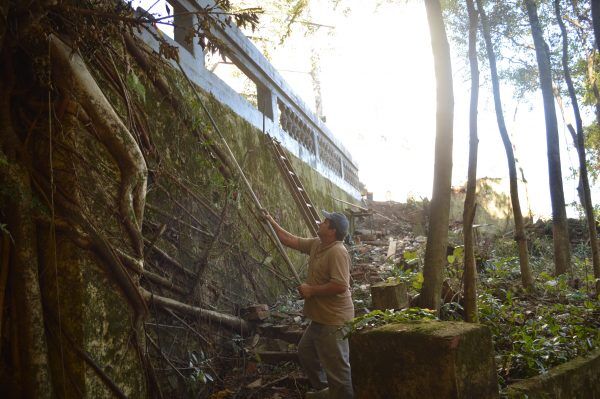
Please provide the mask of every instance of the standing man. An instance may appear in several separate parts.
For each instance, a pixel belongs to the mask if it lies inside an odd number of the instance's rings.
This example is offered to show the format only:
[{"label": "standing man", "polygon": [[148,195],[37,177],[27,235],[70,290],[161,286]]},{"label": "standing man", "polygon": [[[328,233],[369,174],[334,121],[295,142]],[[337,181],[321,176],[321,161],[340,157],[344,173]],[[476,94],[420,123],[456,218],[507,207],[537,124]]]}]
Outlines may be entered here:
[{"label": "standing man", "polygon": [[348,232],[348,219],[342,213],[322,211],[325,219],[320,223],[316,238],[300,238],[290,233],[279,226],[269,214],[265,212],[265,218],[273,227],[282,244],[309,255],[307,282],[302,284],[297,289],[304,301],[304,316],[311,320],[298,345],[298,353],[301,364],[314,388],[320,391],[314,394],[307,394],[307,398],[312,397],[327,397],[335,399],[344,399],[353,397],[348,340],[343,337],[342,326],[354,317],[354,309],[350,291],[350,256],[342,243]]}]

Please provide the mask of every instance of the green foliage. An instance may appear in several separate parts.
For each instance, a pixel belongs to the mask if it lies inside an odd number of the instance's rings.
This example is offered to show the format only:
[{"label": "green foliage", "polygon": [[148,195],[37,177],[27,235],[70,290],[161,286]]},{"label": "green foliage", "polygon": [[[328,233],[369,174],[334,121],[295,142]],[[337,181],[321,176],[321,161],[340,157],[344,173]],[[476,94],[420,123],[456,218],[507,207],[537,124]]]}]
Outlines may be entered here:
[{"label": "green foliage", "polygon": [[412,322],[424,320],[438,320],[434,311],[428,309],[416,308],[407,308],[409,309],[395,310],[376,310],[362,316],[352,319],[347,325],[349,328],[348,336],[358,331],[368,328],[372,328],[395,323],[399,323]]},{"label": "green foliage", "polygon": [[387,279],[395,279],[396,281],[403,282],[409,287],[416,291],[420,291],[423,281],[423,275],[420,271],[423,261],[423,248],[419,248],[411,251],[409,250],[403,252],[402,262],[393,264],[390,272],[391,276]]},{"label": "green foliage", "polygon": [[457,264],[462,264],[464,259],[464,246],[459,246],[455,247],[452,254],[447,256],[447,260],[450,265]]},{"label": "green foliage", "polygon": [[187,386],[192,397],[198,397],[199,393],[204,389],[206,384],[214,381],[214,377],[205,370],[208,368],[208,360],[202,349],[199,353],[195,351],[189,352],[189,366],[190,373],[187,382]]},{"label": "green foliage", "polygon": [[411,270],[407,270],[397,266],[395,266],[391,271],[392,276],[388,278],[388,280],[392,279],[406,284],[410,287],[417,291],[421,289],[424,278],[422,272],[416,272]]},{"label": "green foliage", "polygon": [[531,309],[524,309],[522,300],[511,295],[503,302],[489,293],[482,293],[478,299],[480,321],[491,329],[497,356],[497,365],[499,374],[505,382],[516,379],[527,378],[545,372],[550,368],[589,351],[600,345],[600,334],[599,330],[584,323],[585,319],[592,317],[598,312],[598,301],[584,300],[581,304],[555,304],[548,307],[540,305]]},{"label": "green foliage", "polygon": [[446,321],[450,320],[461,321],[465,321],[463,316],[464,312],[464,307],[460,303],[456,302],[449,302],[443,304],[440,309],[440,319]]},{"label": "green foliage", "polygon": [[531,263],[537,277],[535,293],[528,293],[521,288],[519,281],[519,263],[516,255],[499,258],[493,258],[486,261],[484,271],[480,276],[481,282],[478,298],[479,321],[488,326],[492,333],[496,354],[496,361],[500,382],[503,387],[510,382],[540,374],[557,365],[587,353],[600,346],[600,333],[598,320],[600,315],[600,301],[592,299],[584,289],[573,288],[577,276],[584,280],[586,266],[590,272],[588,248],[574,246],[572,262],[573,270],[571,275],[552,276],[551,246],[546,238],[531,239]]},{"label": "green foliage", "polygon": [[481,279],[486,281],[491,284],[499,280],[515,280],[519,278],[520,274],[519,260],[517,256],[510,256],[503,258],[493,258],[485,261],[485,267],[486,273],[481,276]]}]

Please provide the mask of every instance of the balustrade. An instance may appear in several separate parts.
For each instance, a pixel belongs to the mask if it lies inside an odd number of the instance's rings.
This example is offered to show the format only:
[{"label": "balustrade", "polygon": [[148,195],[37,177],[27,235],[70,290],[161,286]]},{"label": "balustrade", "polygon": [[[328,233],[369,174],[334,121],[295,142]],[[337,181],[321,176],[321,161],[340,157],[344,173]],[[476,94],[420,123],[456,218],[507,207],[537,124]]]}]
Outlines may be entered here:
[{"label": "balustrade", "polygon": [[[205,68],[204,54],[199,44],[192,37],[197,20],[196,16],[185,12],[194,12],[215,4],[208,0],[168,0],[174,11],[174,39],[171,44],[179,46],[180,64],[193,81],[256,127],[277,138],[287,150],[309,164],[355,198],[360,199],[358,169],[348,153],[323,123],[292,90],[279,73],[240,30],[235,25],[215,24],[211,29],[211,34],[225,46],[224,55],[256,85],[257,109],[249,103],[213,73]],[[152,35],[143,32],[139,35],[152,47],[156,50],[158,45]],[[225,18],[223,15],[214,18]]]}]

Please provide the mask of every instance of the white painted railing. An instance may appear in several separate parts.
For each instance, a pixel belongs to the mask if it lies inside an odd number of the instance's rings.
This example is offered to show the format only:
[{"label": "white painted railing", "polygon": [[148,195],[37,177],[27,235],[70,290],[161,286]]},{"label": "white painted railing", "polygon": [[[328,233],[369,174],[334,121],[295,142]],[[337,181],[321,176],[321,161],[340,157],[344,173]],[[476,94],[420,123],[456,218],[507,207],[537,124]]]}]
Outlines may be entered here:
[{"label": "white painted railing", "polygon": [[[356,199],[360,199],[358,170],[349,153],[325,125],[304,103],[293,91],[279,73],[253,44],[235,25],[222,27],[215,24],[211,32],[226,48],[225,55],[256,84],[258,109],[205,67],[204,53],[198,43],[190,43],[185,39],[196,22],[196,17],[191,14],[185,14],[213,4],[210,0],[167,0],[174,8],[174,40],[164,37],[179,47],[179,60],[187,75],[197,84],[254,126],[262,130],[264,126],[266,132],[280,141],[285,148],[319,172]],[[152,48],[158,51],[158,43],[150,33],[143,31],[139,34]]]}]

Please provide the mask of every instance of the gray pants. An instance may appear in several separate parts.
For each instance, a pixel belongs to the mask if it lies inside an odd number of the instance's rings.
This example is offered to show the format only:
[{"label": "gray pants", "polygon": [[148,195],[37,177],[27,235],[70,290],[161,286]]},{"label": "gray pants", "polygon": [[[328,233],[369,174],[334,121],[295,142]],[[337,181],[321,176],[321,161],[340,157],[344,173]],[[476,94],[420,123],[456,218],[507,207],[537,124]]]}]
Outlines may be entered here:
[{"label": "gray pants", "polygon": [[331,399],[344,399],[353,398],[353,392],[349,359],[349,349],[348,340],[343,338],[343,333],[338,326],[325,325],[312,321],[305,331],[298,345],[298,353],[301,364],[312,386],[316,389],[322,389],[328,386]]}]

